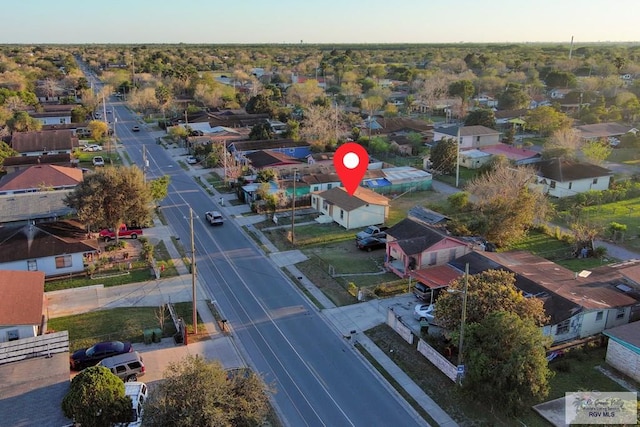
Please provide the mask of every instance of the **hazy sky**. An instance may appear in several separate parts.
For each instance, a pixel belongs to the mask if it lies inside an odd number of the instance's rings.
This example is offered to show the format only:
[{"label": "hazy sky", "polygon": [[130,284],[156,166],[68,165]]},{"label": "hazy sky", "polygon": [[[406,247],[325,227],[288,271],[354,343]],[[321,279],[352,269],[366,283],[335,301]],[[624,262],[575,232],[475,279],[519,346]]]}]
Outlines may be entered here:
[{"label": "hazy sky", "polygon": [[638,0],[437,0],[326,0],[320,1],[294,0],[183,0],[179,1],[149,0],[21,0],[8,2],[3,7],[0,43],[301,43],[430,43],[453,42],[569,42],[573,35],[576,42],[621,41],[640,41]]}]

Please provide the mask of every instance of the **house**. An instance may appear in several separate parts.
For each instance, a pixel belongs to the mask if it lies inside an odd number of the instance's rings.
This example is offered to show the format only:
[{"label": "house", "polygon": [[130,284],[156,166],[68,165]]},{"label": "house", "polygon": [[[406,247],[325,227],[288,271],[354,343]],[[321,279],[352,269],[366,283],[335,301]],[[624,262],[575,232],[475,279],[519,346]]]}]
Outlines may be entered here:
[{"label": "house", "polygon": [[[256,182],[244,185],[241,187],[242,191],[242,198],[246,204],[251,204],[259,199],[258,192],[261,187],[264,183]],[[270,182],[265,184],[269,185],[268,186],[268,194],[276,194],[280,190],[278,184],[274,182]]]},{"label": "house", "polygon": [[30,224],[22,226],[0,228],[0,270],[37,271],[44,272],[46,277],[84,272],[85,267],[85,260],[90,259],[99,251],[98,241],[89,237],[83,225],[71,220],[64,220],[50,223]]},{"label": "house", "polygon": [[633,309],[638,303],[636,299],[620,291],[615,286],[621,278],[619,268],[608,266],[599,267],[592,270],[575,273],[550,261],[525,251],[516,251],[499,253],[474,251],[454,261],[450,264],[459,269],[468,263],[470,275],[491,269],[501,269],[514,273],[516,278],[516,287],[521,290],[526,297],[536,297],[543,301],[545,312],[550,318],[549,323],[543,327],[543,333],[552,338],[554,344],[595,335],[608,328],[628,323]]},{"label": "house", "polygon": [[608,122],[606,123],[601,123],[578,126],[575,129],[579,131],[582,139],[586,141],[599,140],[603,140],[609,138],[619,138],[628,133],[636,134],[639,131],[636,128],[629,126],[613,122]]},{"label": "house", "polygon": [[567,197],[592,190],[608,190],[611,180],[612,172],[608,169],[595,165],[587,163],[579,163],[569,160],[555,158],[535,163],[538,173],[537,183],[542,185],[544,192],[554,197]]},{"label": "house", "polygon": [[311,206],[323,215],[329,217],[338,224],[347,229],[352,229],[374,225],[383,224],[388,217],[389,211],[389,201],[386,197],[359,186],[351,197],[343,187],[335,187],[325,191],[312,193],[311,202]]},{"label": "house", "polygon": [[239,159],[248,155],[248,154],[263,150],[267,150],[280,153],[296,159],[307,159],[311,154],[311,148],[309,143],[304,141],[295,141],[291,139],[275,139],[271,140],[238,140],[230,142],[227,146],[228,150],[232,153]]},{"label": "house", "polygon": [[434,142],[450,138],[457,140],[459,131],[460,137],[459,145],[461,150],[474,148],[478,148],[498,144],[500,141],[500,132],[484,126],[475,125],[473,126],[461,126],[463,127],[454,126],[443,128],[436,128],[433,130],[434,136]]},{"label": "house", "polygon": [[0,224],[33,222],[52,221],[73,213],[73,209],[67,206],[65,202],[66,197],[74,190],[70,190],[45,191],[6,195],[0,195]]},{"label": "house", "polygon": [[309,187],[311,192],[322,192],[342,185],[340,179],[336,173],[316,173],[312,174],[303,175],[301,179],[303,183]]},{"label": "house", "polygon": [[31,271],[2,270],[0,274],[0,313],[0,342],[7,342],[36,336],[42,334],[43,330],[44,284],[45,276],[43,272]]},{"label": "house", "polygon": [[48,104],[42,104],[43,111],[35,112],[37,111],[28,111],[29,116],[39,121],[44,125],[68,125],[72,123],[72,110],[80,105],[73,104],[58,104],[54,105]]},{"label": "house", "polygon": [[603,334],[609,338],[607,346],[607,350],[605,359],[608,364],[617,370],[636,381],[640,381],[640,321],[618,326],[604,331]]},{"label": "house", "polygon": [[279,168],[285,166],[299,165],[302,163],[297,159],[277,151],[271,150],[259,150],[247,154],[244,156],[247,160],[252,168],[257,170],[271,168]]},{"label": "house", "polygon": [[10,146],[22,156],[36,156],[56,154],[71,154],[73,150],[79,148],[79,142],[73,131],[65,129],[65,130],[42,131],[24,132],[13,132]]},{"label": "house", "polygon": [[497,143],[499,144],[483,147],[479,150],[492,156],[502,156],[506,158],[516,165],[524,165],[538,162],[541,158],[541,154],[538,152],[524,148],[502,143]]},{"label": "house", "polygon": [[385,267],[402,278],[406,278],[413,271],[429,267],[445,264],[467,253],[471,250],[466,242],[448,235],[445,229],[440,227],[429,225],[413,217],[408,217],[387,230],[387,242]]},{"label": "house", "polygon": [[76,160],[72,158],[71,154],[66,153],[64,154],[41,155],[35,156],[29,156],[25,155],[21,156],[14,156],[5,158],[3,162],[3,166],[7,173],[10,173],[25,169],[35,165],[43,165],[45,164],[69,167],[76,164]]},{"label": "house", "polygon": [[464,150],[459,152],[459,165],[468,169],[477,169],[488,163],[493,157],[493,155],[485,152],[478,149],[470,149],[468,150]]},{"label": "house", "polygon": [[83,173],[81,169],[52,165],[42,164],[33,166],[7,174],[0,179],[0,196],[32,192],[47,191],[65,190],[74,188],[83,181]]},{"label": "house", "polygon": [[211,127],[220,126],[230,128],[241,128],[243,127],[250,128],[258,124],[266,123],[266,120],[270,118],[269,114],[265,113],[255,114],[249,114],[243,109],[230,109],[226,110],[222,110],[214,113],[209,113],[207,119]]}]

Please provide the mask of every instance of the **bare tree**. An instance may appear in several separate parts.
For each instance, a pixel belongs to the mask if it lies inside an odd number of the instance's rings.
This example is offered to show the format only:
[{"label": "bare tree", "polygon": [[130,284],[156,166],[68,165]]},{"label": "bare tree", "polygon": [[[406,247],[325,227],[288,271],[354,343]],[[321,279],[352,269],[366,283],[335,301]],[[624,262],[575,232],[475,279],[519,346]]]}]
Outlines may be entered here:
[{"label": "bare tree", "polygon": [[164,333],[164,325],[168,317],[167,308],[166,304],[162,304],[156,308],[154,312],[155,317],[158,322],[159,327]]},{"label": "bare tree", "polygon": [[578,157],[582,144],[580,132],[571,128],[564,128],[558,130],[553,133],[547,143],[545,143],[543,152],[544,152],[545,157],[549,158],[554,157],[565,157],[575,159]]}]

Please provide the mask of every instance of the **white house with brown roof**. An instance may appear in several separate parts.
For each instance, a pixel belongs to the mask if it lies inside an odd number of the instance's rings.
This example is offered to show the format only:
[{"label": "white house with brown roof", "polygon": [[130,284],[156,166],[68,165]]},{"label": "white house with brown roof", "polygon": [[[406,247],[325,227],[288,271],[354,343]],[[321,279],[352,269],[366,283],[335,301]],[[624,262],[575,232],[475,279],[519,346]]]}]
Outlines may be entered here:
[{"label": "white house with brown roof", "polygon": [[24,226],[0,228],[0,270],[41,271],[48,277],[83,272],[85,268],[85,260],[94,256],[99,249],[98,241],[89,237],[83,225],[73,221],[66,220],[49,223],[29,224]]},{"label": "white house with brown roof", "polygon": [[334,221],[347,229],[352,229],[375,225],[383,224],[388,217],[389,211],[389,201],[386,197],[367,189],[359,187],[351,197],[343,187],[336,187],[329,190],[312,193],[311,200],[311,206],[324,216],[329,217]]},{"label": "white house with brown roof", "polygon": [[0,270],[0,327],[0,342],[12,341],[36,336],[42,333],[44,299],[44,280],[45,276],[43,272]]},{"label": "white house with brown roof", "polygon": [[578,163],[570,160],[555,158],[535,163],[538,173],[537,183],[542,185],[542,191],[554,197],[567,197],[592,190],[600,191],[608,189],[611,181],[612,173],[610,170],[599,166],[587,163]]}]

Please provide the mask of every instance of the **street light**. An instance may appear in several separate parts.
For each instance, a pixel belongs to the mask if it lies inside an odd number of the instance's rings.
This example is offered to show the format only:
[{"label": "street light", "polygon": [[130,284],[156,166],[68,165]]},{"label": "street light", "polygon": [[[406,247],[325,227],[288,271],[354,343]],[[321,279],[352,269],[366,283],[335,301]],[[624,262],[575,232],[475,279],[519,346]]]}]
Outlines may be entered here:
[{"label": "street light", "polygon": [[462,312],[461,316],[460,333],[458,350],[458,354],[457,373],[458,371],[457,379],[458,383],[460,383],[464,374],[465,369],[463,363],[464,359],[463,358],[464,329],[466,320],[466,310],[467,304],[468,284],[469,264],[467,263],[465,267],[464,286],[462,291],[453,289],[447,289],[447,292],[452,293],[461,293],[463,297]]}]

